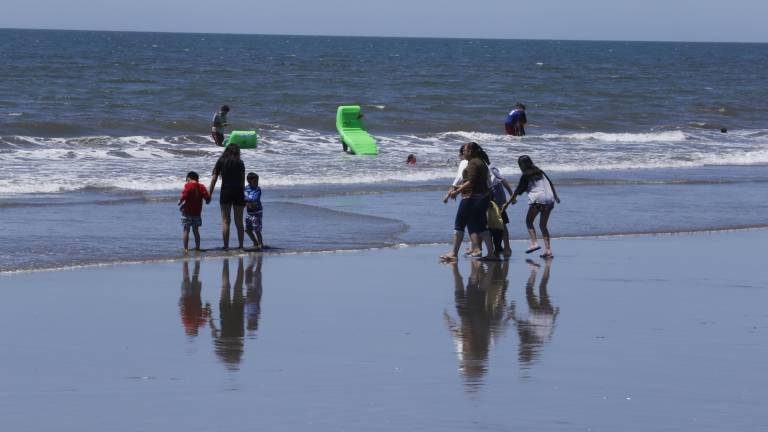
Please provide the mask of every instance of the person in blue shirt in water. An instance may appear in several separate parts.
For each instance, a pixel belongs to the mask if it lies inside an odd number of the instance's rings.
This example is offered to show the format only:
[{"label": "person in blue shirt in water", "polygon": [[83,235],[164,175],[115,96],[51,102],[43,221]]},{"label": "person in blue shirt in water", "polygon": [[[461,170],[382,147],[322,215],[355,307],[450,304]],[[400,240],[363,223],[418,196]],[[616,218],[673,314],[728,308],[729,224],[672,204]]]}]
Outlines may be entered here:
[{"label": "person in blue shirt in water", "polygon": [[515,136],[525,136],[525,131],[524,127],[527,122],[525,107],[522,103],[517,103],[514,110],[511,111],[507,116],[505,123],[505,129],[507,134]]}]

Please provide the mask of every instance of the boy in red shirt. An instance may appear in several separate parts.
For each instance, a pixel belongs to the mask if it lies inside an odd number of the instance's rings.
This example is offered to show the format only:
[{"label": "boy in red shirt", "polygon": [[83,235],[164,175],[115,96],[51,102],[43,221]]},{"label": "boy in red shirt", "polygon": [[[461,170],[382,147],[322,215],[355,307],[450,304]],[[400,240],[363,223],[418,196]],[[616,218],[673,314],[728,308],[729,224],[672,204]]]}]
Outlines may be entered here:
[{"label": "boy in red shirt", "polygon": [[184,253],[188,252],[189,233],[191,227],[195,240],[195,251],[200,251],[200,239],[199,228],[202,224],[201,214],[203,200],[210,204],[211,197],[205,186],[199,183],[199,176],[195,171],[191,171],[187,174],[186,183],[181,195],[178,205],[182,214],[181,222],[183,226],[183,241]]}]

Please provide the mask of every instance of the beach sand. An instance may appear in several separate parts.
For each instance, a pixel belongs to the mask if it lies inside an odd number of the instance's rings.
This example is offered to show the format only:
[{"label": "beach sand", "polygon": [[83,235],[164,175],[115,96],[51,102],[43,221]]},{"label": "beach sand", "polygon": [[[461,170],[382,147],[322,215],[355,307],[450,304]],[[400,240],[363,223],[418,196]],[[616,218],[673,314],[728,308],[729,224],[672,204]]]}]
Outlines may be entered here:
[{"label": "beach sand", "polygon": [[514,255],[508,263],[483,265],[463,259],[455,267],[436,262],[446,245],[348,252],[234,257],[0,275],[4,305],[0,320],[0,413],[5,431],[172,431],[180,430],[360,431],[531,430],[542,431],[763,431],[768,429],[768,376],[763,371],[768,357],[768,274],[764,254],[768,230],[734,232],[555,240],[553,262],[523,255],[524,243],[514,242]]}]

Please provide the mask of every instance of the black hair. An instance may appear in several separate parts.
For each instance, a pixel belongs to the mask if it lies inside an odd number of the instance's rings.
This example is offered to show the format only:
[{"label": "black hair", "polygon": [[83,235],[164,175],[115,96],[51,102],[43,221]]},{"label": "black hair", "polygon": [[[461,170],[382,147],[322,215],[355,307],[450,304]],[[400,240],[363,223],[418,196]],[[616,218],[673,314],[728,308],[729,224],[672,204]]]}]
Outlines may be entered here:
[{"label": "black hair", "polygon": [[479,157],[484,161],[486,165],[490,165],[490,160],[487,154],[482,148],[483,147],[478,146],[479,148]]},{"label": "black hair", "polygon": [[518,164],[523,175],[526,175],[536,177],[540,177],[543,173],[533,162],[531,158],[527,155],[523,155],[518,158]]},{"label": "black hair", "polygon": [[246,179],[250,182],[253,178],[254,179],[257,181],[259,180],[259,175],[253,172],[249,172],[247,175]]},{"label": "black hair", "polygon": [[222,160],[240,160],[240,147],[236,144],[229,144],[224,150],[221,157]]},{"label": "black hair", "polygon": [[465,145],[469,147],[469,153],[474,157],[478,157],[486,163],[486,165],[490,164],[489,158],[485,151],[484,151],[480,145],[475,142],[470,142]]},{"label": "black hair", "polygon": [[468,154],[474,157],[480,157],[480,153],[483,149],[475,142],[470,142],[465,145],[466,150],[464,154],[465,154],[465,158]]},{"label": "black hair", "polygon": [[187,174],[186,178],[191,179],[195,181],[199,181],[199,176],[197,172],[193,171],[189,171]]},{"label": "black hair", "polygon": [[524,110],[526,109],[525,105],[519,102],[516,103],[516,108],[518,108]]},{"label": "black hair", "polygon": [[230,111],[230,107],[229,106],[225,104],[220,107],[220,111],[226,112]]}]

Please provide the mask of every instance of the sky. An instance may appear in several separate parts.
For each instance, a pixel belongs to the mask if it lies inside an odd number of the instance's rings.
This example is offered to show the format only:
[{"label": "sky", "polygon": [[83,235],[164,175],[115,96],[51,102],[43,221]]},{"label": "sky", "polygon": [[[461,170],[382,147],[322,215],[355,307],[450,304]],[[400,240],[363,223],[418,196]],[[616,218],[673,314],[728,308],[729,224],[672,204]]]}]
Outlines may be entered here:
[{"label": "sky", "polygon": [[508,39],[543,39],[768,42],[768,0],[527,0],[286,0],[22,0],[0,0],[0,28],[16,28],[234,33],[364,36],[501,38]]}]

